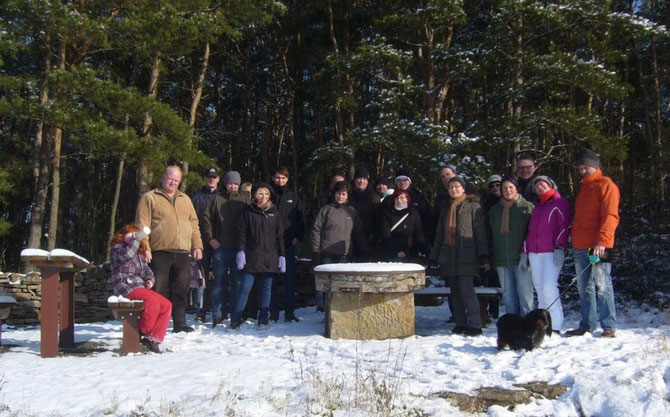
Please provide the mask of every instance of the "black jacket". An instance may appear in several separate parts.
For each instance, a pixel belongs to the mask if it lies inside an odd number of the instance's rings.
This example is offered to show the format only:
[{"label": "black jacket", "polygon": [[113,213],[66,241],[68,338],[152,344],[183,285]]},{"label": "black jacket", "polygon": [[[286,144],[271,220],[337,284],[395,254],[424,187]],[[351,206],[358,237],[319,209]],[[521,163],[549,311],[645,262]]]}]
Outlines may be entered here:
[{"label": "black jacket", "polygon": [[[403,251],[408,256],[415,256],[419,250],[424,248],[426,244],[422,226],[421,218],[415,210],[411,209],[397,210],[393,207],[383,210],[381,218],[381,236],[384,253],[383,254],[386,260],[397,256],[398,252]],[[406,218],[391,232],[391,228],[408,213]]]},{"label": "black jacket", "polygon": [[376,208],[381,201],[380,199],[370,186],[365,190],[362,191],[358,189],[352,184],[352,188],[349,197],[348,204],[356,210],[362,223],[365,234],[368,239],[375,235],[378,229],[376,226],[379,222],[376,218],[377,213]]},{"label": "black jacket", "polygon": [[202,233],[203,244],[209,246],[210,240],[215,239],[226,249],[235,249],[237,246],[237,234],[239,221],[241,214],[250,202],[248,197],[236,192],[231,194],[226,190],[224,190],[213,198],[203,216],[200,225]]},{"label": "black jacket", "polygon": [[[220,189],[217,187],[214,191],[210,191],[208,187],[203,186],[191,196],[192,203],[195,209],[199,222],[201,235],[203,231],[203,216],[209,205],[216,195],[220,194]],[[207,242],[203,240],[203,244],[207,244]]]},{"label": "black jacket", "polygon": [[241,215],[238,227],[238,250],[246,252],[246,264],[242,272],[247,273],[279,273],[278,260],[279,256],[285,256],[282,221],[278,211],[273,205],[264,211],[260,209],[254,204],[247,206]]},{"label": "black jacket", "polygon": [[282,220],[283,228],[283,238],[286,245],[290,245],[292,240],[295,238],[302,240],[305,232],[304,217],[304,209],[303,204],[297,195],[286,186],[281,187],[273,183],[274,193],[273,202],[277,208]]},{"label": "black jacket", "polygon": [[[434,223],[432,216],[432,209],[422,193],[410,187],[408,190],[412,205],[420,216],[424,234],[424,236],[433,236],[432,226]],[[389,197],[385,198],[383,202],[384,210],[394,207],[394,203],[393,198]]]}]

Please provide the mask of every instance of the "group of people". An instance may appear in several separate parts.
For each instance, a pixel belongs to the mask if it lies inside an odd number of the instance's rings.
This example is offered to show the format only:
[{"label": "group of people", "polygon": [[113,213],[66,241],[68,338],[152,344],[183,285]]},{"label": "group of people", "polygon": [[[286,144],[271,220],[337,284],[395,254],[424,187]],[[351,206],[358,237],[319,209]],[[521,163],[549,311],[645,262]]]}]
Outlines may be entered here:
[{"label": "group of people", "polygon": [[[200,261],[205,277],[214,277],[207,285],[206,297],[202,288],[195,288],[196,320],[205,321],[207,310],[211,311],[213,328],[230,318],[230,328],[238,328],[251,313],[261,326],[279,318],[280,304],[283,304],[285,322],[295,322],[296,247],[308,234],[313,264],[360,261],[406,262],[428,257],[451,287],[450,307],[455,325],[453,333],[475,336],[482,333],[480,311],[473,283],[481,268],[496,271],[503,291],[505,311],[524,315],[535,307],[534,291],[538,308],[547,308],[552,315],[554,331],[562,328],[563,316],[557,281],[571,234],[579,283],[582,317],[579,328],[567,333],[577,335],[596,330],[596,310],[606,337],[614,337],[616,323],[610,272],[605,250],[614,246],[614,232],[618,223],[618,187],[601,173],[598,155],[588,150],[576,161],[582,178],[573,221],[569,204],[550,177],[538,174],[532,157],[523,156],[517,160],[516,175],[493,175],[487,180],[488,190],[484,198],[450,165],[439,168],[440,188],[431,208],[423,194],[414,188],[409,173],[400,169],[391,184],[383,177],[372,183],[368,169],[359,166],[349,183],[342,172],[336,172],[305,214],[303,202],[287,185],[290,173],[282,166],[275,171],[270,182],[242,183],[238,171],[228,171],[223,177],[223,187],[219,187],[220,175],[215,167],[205,173],[203,187],[190,197],[178,190],[182,172],[176,165],[166,168],[160,186],[140,197],[135,224],[124,226],[112,239],[112,274],[115,293],[148,303],[140,322],[143,344],[157,353],[172,315],[174,332],[191,332],[185,316],[191,279],[190,261]],[[257,304],[252,313],[245,311],[254,283],[258,288]],[[282,274],[284,289],[282,300],[277,296],[277,275]],[[137,231],[145,225],[152,230],[149,236],[139,240]],[[318,310],[326,309],[324,294],[315,294]]]}]

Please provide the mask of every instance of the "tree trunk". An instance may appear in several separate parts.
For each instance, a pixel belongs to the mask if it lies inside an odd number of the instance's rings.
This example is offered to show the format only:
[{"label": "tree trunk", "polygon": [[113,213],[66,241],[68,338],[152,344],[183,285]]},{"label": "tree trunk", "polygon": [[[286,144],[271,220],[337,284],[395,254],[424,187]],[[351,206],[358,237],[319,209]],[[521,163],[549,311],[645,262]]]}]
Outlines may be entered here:
[{"label": "tree trunk", "polygon": [[[47,162],[49,153],[49,142],[43,138],[46,127],[43,121],[39,121],[36,128],[35,142],[33,149],[33,158],[34,196],[33,205],[30,211],[30,225],[29,236],[27,246],[30,248],[40,248],[43,224],[47,198],[49,166]],[[50,41],[50,36],[47,34],[45,38],[46,50],[44,53],[44,71],[40,94],[40,105],[45,106],[49,100],[48,81],[50,70],[50,58],[51,54],[49,49]]]},{"label": "tree trunk", "polygon": [[[58,127],[54,127],[53,138],[51,166],[52,183],[48,233],[47,244],[47,249],[51,250],[55,249],[58,232],[58,225],[60,202],[60,183],[61,165],[62,129]],[[59,48],[58,58],[59,60],[58,67],[61,71],[65,69],[66,45],[66,39],[61,39],[59,43]]]},{"label": "tree trunk", "polygon": [[423,27],[425,46],[423,56],[425,71],[424,105],[424,116],[431,121],[436,122],[435,105],[435,96],[434,92],[435,84],[435,68],[432,56],[434,37],[434,33],[429,21],[425,19]]},{"label": "tree trunk", "polygon": [[[158,82],[160,74],[161,57],[159,52],[153,58],[150,70],[150,77],[148,87],[148,96],[155,99],[157,97],[158,87]],[[140,196],[149,191],[149,181],[150,181],[147,163],[143,160],[139,161],[138,174],[138,191]],[[152,125],[152,117],[149,113],[145,113],[142,129],[142,135],[147,139],[150,135],[150,129]],[[149,146],[148,141],[145,141],[145,145]]]},{"label": "tree trunk", "polygon": [[[339,144],[344,144],[344,136],[345,130],[341,107],[339,97],[335,104],[335,123],[336,121],[335,129],[338,141]],[[339,55],[339,49],[334,27],[334,19],[331,1],[327,1],[327,6],[328,20],[329,34],[330,38],[333,49],[336,55]]]},{"label": "tree trunk", "polygon": [[[202,66],[192,93],[192,99],[190,107],[189,125],[195,135],[195,126],[197,119],[197,112],[202,95],[205,80],[207,73],[210,54],[210,43],[207,41],[204,48],[202,59]],[[184,175],[188,173],[189,169],[188,161],[183,161],[183,167]],[[186,180],[183,180],[180,186],[183,192],[186,186]]]},{"label": "tree trunk", "polygon": [[657,182],[657,200],[660,204],[659,207],[663,207],[666,192],[665,187],[665,173],[663,157],[663,152],[661,116],[661,98],[660,77],[658,69],[658,64],[656,42],[653,34],[651,37],[651,45],[652,59],[651,66],[654,78],[655,107],[654,158],[656,163],[652,165],[657,171],[653,177]]},{"label": "tree trunk", "polygon": [[120,193],[123,176],[125,162],[124,157],[126,156],[122,156],[119,161],[117,171],[117,175],[114,194],[112,202],[110,218],[110,224],[106,248],[106,260],[110,261],[111,251],[111,241],[114,236],[116,227],[116,212],[118,207],[118,203],[120,198]]},{"label": "tree trunk", "polygon": [[[49,171],[49,165],[45,162],[40,163],[40,172],[38,176],[34,201],[30,214],[31,218],[29,239],[27,244],[28,248],[41,248],[41,237],[48,191]],[[49,140],[42,140],[39,156],[40,161],[46,161],[50,152]]]}]

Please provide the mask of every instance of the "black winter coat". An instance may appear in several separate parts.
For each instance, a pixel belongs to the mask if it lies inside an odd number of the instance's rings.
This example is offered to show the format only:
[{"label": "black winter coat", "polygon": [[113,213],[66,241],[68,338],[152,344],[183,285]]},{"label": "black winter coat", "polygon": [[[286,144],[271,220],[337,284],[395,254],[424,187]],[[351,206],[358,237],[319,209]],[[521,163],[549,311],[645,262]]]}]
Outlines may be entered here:
[{"label": "black winter coat", "polygon": [[[396,257],[398,252],[402,251],[408,256],[415,256],[419,250],[424,248],[426,244],[421,219],[417,212],[411,209],[397,210],[393,207],[384,209],[382,213],[380,233],[384,252],[383,259],[388,259]],[[391,228],[404,216],[409,213],[409,215],[391,232]]]},{"label": "black winter coat", "polygon": [[376,218],[377,213],[376,208],[381,201],[380,199],[370,186],[365,190],[361,191],[352,185],[352,190],[349,195],[349,205],[356,210],[362,223],[365,234],[368,239],[375,235],[377,231],[378,220]]},{"label": "black winter coat", "polygon": [[[191,196],[191,200],[197,215],[199,222],[201,235],[203,231],[203,216],[209,205],[212,200],[220,193],[220,189],[217,187],[214,191],[210,191],[208,187],[203,186]],[[204,240],[203,244],[208,244]]]},{"label": "black winter coat", "polygon": [[274,193],[273,202],[277,208],[282,220],[283,228],[283,238],[286,245],[290,245],[292,240],[295,238],[302,240],[304,236],[305,228],[304,209],[303,204],[297,195],[286,186],[281,187],[273,183]]},{"label": "black winter coat", "polygon": [[238,227],[238,250],[246,252],[246,264],[242,273],[279,273],[279,256],[285,256],[282,220],[276,208],[272,205],[264,211],[260,209],[254,204],[247,206],[241,215]]}]

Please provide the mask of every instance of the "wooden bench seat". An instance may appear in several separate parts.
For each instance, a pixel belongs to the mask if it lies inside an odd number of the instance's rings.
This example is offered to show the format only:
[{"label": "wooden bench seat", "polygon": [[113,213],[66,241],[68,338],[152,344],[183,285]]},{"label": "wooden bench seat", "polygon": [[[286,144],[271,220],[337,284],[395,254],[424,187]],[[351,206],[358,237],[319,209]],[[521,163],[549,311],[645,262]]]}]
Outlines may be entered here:
[{"label": "wooden bench seat", "polygon": [[[485,326],[491,322],[487,311],[488,301],[499,302],[502,296],[502,289],[498,287],[488,287],[479,286],[474,287],[480,306],[480,314],[482,321],[482,326]],[[414,292],[415,295],[447,296],[451,295],[451,287],[427,287]]]}]

